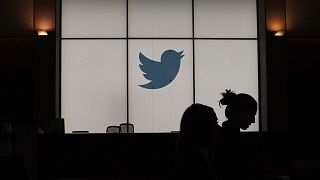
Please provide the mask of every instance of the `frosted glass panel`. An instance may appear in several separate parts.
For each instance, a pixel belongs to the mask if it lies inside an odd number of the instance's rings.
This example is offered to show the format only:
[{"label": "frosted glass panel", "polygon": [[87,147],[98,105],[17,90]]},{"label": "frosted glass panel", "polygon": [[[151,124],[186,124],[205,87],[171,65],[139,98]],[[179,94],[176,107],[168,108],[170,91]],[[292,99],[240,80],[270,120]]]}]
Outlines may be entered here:
[{"label": "frosted glass panel", "polygon": [[129,37],[188,37],[192,38],[192,0],[129,0]]},{"label": "frosted glass panel", "polygon": [[62,0],[62,38],[68,38],[101,37],[126,37],[126,0]]},{"label": "frosted glass panel", "polygon": [[201,37],[205,38],[209,37],[214,38],[257,38],[257,28],[256,5],[256,0],[195,0],[194,13],[195,11],[195,37]]},{"label": "frosted glass panel", "polygon": [[[203,103],[212,106],[217,114],[220,124],[226,120],[224,113],[224,109],[219,107],[218,101],[222,98],[221,93],[225,91],[225,89],[231,89],[237,93],[246,93],[252,95],[258,102],[258,68],[257,41],[253,40],[230,40],[226,41],[216,40],[197,40],[195,43],[195,47],[196,55],[195,53],[196,62],[195,66],[196,88],[196,102]],[[249,131],[259,131],[259,116],[257,113],[256,118],[256,123],[252,124],[248,130]]]},{"label": "frosted glass panel", "polygon": [[[192,40],[130,40],[129,43],[129,121],[135,125],[135,132],[167,132],[179,130],[180,120],[185,109],[192,104],[193,87],[192,82]],[[161,54],[169,49],[174,50],[178,52],[183,51],[182,55],[184,55],[181,60],[181,64],[177,75],[170,84],[158,89],[147,89],[138,85],[142,85],[147,84],[151,81],[144,77],[143,73],[139,66],[142,64],[139,59],[139,54],[140,52],[146,57],[156,61],[152,64],[160,63]],[[159,73],[164,71],[158,71],[161,78],[167,73]],[[167,56],[163,54],[162,61]],[[170,63],[177,60],[170,59]],[[171,67],[176,66],[173,63]]]},{"label": "frosted glass panel", "polygon": [[61,104],[61,108],[62,118],[65,118],[65,131],[68,133],[75,130],[88,130],[95,133],[105,133],[107,126],[114,125],[118,125],[126,121],[126,52],[126,40],[62,40],[61,55]]}]

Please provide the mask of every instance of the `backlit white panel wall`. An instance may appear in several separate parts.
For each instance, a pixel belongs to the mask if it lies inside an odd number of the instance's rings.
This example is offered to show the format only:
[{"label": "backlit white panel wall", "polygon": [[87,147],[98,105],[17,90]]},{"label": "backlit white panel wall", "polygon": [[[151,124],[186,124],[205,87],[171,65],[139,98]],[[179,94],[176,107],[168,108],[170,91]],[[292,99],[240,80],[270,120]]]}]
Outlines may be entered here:
[{"label": "backlit white panel wall", "polygon": [[[135,125],[135,132],[167,132],[179,130],[179,127],[182,114],[187,107],[192,104],[192,40],[130,40],[129,43],[129,117],[129,121]],[[139,86],[148,83],[150,80],[145,79],[142,72],[139,67],[139,53],[141,52],[149,58],[154,60],[159,61],[162,53],[170,48],[179,52],[183,50],[185,55],[181,60],[181,64],[179,72],[174,80],[168,85],[159,89],[145,89]]]},{"label": "backlit white panel wall", "polygon": [[[220,123],[225,120],[224,109],[219,107],[218,103],[224,90],[229,88],[238,93],[242,92],[250,94],[258,101],[258,61],[256,0],[194,0],[194,35],[192,28],[192,0],[62,0],[61,30],[62,34],[61,59],[61,115],[65,120],[66,133],[76,130],[88,130],[95,133],[100,132],[105,132],[107,126],[114,125],[129,121],[135,125],[135,132],[167,132],[179,130],[181,117],[184,111],[193,101],[193,85],[195,85],[195,101],[212,106],[217,113]],[[139,56],[140,52],[151,59],[159,61],[162,53],[169,48],[178,51],[184,51],[185,56],[182,58],[180,70],[174,81],[167,86],[159,89],[145,89],[139,86],[148,83],[139,67]],[[249,130],[258,130],[258,113],[256,122]],[[221,41],[213,38],[227,38]],[[185,38],[183,39],[165,39],[163,38]],[[201,39],[194,39],[195,43],[193,48],[193,37]],[[107,38],[118,38],[118,40],[112,40]]]},{"label": "backlit white panel wall", "polygon": [[62,0],[62,38],[87,38],[122,37],[126,37],[126,0]]},{"label": "backlit white panel wall", "polygon": [[129,37],[187,37],[192,38],[192,0],[129,0]]},{"label": "backlit white panel wall", "polygon": [[[219,101],[222,97],[221,93],[226,91],[224,89],[230,89],[238,93],[246,93],[252,95],[258,102],[258,65],[257,44],[257,40],[197,40],[195,43],[195,50],[197,53],[195,54],[196,62],[195,68],[196,86],[196,102],[207,104],[214,108],[219,120],[220,124],[226,120],[224,113],[224,106],[219,107]],[[255,131],[259,130],[259,116],[257,112],[256,119],[256,123],[252,124],[248,130],[249,131]]]},{"label": "backlit white panel wall", "polygon": [[195,0],[195,10],[194,8],[195,16],[195,37],[208,38],[208,37],[217,38],[257,38],[257,25],[256,4],[256,0]]},{"label": "backlit white panel wall", "polygon": [[126,103],[126,40],[63,40],[61,48],[61,78],[61,113],[63,118],[65,118],[65,131],[69,133],[76,130],[88,130],[89,132],[102,133],[106,133],[106,127],[110,125],[118,125],[126,121],[127,114]]}]

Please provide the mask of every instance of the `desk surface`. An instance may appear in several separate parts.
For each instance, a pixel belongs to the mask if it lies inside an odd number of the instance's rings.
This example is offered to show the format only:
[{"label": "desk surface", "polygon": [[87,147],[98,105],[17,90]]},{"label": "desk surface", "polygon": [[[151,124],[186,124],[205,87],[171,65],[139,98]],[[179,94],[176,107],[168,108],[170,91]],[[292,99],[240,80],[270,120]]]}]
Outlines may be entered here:
[{"label": "desk surface", "polygon": [[[63,134],[59,135],[49,134],[43,134],[38,136],[39,171],[42,178],[126,178],[131,177],[142,178],[165,178],[170,172],[174,164],[176,141],[179,133],[132,133],[126,134],[87,133],[83,134]],[[250,158],[258,164],[264,161],[268,161],[270,166],[275,169],[286,167],[289,162],[287,141],[285,136],[262,133],[241,133],[244,145],[240,148],[245,152],[248,152]]]}]

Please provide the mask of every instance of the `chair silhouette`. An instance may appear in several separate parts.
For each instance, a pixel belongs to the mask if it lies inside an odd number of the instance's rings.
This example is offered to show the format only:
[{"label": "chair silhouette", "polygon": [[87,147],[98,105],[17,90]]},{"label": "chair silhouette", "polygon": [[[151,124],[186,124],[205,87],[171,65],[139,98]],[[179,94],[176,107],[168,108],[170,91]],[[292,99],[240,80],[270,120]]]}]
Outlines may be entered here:
[{"label": "chair silhouette", "polygon": [[134,133],[134,125],[130,123],[121,123],[120,126],[121,133]]},{"label": "chair silhouette", "polygon": [[120,133],[121,131],[119,126],[108,126],[106,130],[106,133]]}]

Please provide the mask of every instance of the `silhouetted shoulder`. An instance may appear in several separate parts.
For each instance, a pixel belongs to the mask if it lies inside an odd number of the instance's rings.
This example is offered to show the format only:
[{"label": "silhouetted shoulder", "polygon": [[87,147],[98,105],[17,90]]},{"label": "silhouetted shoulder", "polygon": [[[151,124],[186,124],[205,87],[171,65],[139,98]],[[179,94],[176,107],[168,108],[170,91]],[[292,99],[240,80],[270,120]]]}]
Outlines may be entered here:
[{"label": "silhouetted shoulder", "polygon": [[180,128],[180,132],[179,137],[177,143],[177,156],[172,179],[216,179],[217,174],[216,169],[216,164],[214,161],[215,157],[215,153],[214,149],[217,145],[221,136],[221,128],[218,124],[217,120],[218,120],[213,108],[202,104],[191,104],[185,111],[181,119]]},{"label": "silhouetted shoulder", "polygon": [[215,179],[214,177],[215,173],[215,170],[211,161],[210,153],[203,149],[198,148],[200,149],[197,149],[192,151],[186,152],[179,157],[177,161],[176,161],[174,174],[172,179],[195,179],[193,180],[200,179]]}]

